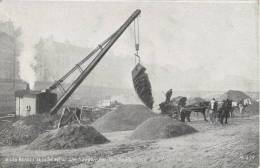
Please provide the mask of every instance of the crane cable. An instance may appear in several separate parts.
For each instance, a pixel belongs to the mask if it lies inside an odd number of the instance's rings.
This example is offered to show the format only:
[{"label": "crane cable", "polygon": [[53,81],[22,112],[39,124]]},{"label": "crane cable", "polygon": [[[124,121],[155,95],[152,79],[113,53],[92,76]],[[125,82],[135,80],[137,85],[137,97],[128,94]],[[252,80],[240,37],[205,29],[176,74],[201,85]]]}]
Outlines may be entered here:
[{"label": "crane cable", "polygon": [[137,17],[134,21],[134,35],[135,47],[136,53],[134,54],[135,56],[135,65],[137,61],[136,60],[138,57],[138,63],[140,63],[139,49],[140,43],[139,27],[139,17]]}]

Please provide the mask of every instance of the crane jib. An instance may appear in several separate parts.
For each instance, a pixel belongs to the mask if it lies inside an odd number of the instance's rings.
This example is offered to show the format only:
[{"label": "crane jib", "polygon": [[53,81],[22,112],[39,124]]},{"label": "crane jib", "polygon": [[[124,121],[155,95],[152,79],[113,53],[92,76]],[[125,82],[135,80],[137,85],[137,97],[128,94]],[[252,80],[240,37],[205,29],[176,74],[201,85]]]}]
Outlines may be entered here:
[{"label": "crane jib", "polygon": [[58,86],[65,80],[75,71],[77,70],[79,66],[83,64],[93,56],[100,50],[101,50],[104,45],[113,37],[115,33],[113,34],[101,43],[91,52],[83,59],[77,64],[69,71],[56,82],[47,89],[50,91],[56,89],[57,87]]},{"label": "crane jib", "polygon": [[140,9],[137,9],[125,22],[113,35],[111,38],[99,52],[97,55],[83,71],[77,78],[70,86],[60,98],[54,106],[50,111],[51,114],[54,114],[58,112],[58,111],[66,101],[78,87],[82,82],[89,74],[95,67],[103,57],[116,41],[122,34],[133,21],[140,15],[141,11]]}]

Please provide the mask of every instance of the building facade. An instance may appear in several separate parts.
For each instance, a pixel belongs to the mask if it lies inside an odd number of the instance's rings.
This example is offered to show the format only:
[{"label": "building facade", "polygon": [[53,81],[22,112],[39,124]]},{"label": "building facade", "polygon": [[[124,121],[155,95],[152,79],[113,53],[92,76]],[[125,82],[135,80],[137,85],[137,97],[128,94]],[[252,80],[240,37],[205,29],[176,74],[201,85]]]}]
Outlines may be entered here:
[{"label": "building facade", "polygon": [[19,55],[19,51],[17,45],[16,31],[12,22],[11,21],[3,22],[0,21],[0,113],[7,113],[14,112],[15,110],[15,100],[14,96],[15,86],[15,82],[20,79],[19,78],[18,71],[19,73],[18,61],[17,56]]}]

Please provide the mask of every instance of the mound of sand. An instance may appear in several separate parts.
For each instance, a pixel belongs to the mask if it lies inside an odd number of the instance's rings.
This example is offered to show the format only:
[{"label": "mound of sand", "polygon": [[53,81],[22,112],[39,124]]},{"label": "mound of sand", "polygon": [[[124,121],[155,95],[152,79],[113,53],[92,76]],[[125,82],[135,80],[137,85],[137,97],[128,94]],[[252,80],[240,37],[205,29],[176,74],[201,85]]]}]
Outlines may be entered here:
[{"label": "mound of sand", "polygon": [[251,100],[250,96],[246,95],[244,92],[235,90],[230,90],[225,93],[221,95],[216,99],[220,101],[227,99],[227,98],[233,101],[239,102],[239,101],[243,99],[250,98]]},{"label": "mound of sand", "polygon": [[33,125],[29,125],[25,124],[25,121],[21,120],[18,121],[14,123],[12,128],[9,133],[10,138],[12,146],[13,145],[21,145],[31,143],[34,139],[38,137],[39,134],[45,131],[44,128],[39,127],[41,126]]},{"label": "mound of sand", "polygon": [[135,129],[135,131],[131,134],[129,138],[132,139],[150,140],[168,138],[174,137],[186,134],[197,132],[193,127],[189,126],[184,123],[177,120],[175,120],[167,116],[158,116],[149,119]]},{"label": "mound of sand", "polygon": [[34,139],[38,137],[38,135],[46,131],[46,130],[53,129],[55,121],[56,119],[57,121],[57,116],[50,116],[46,114],[42,114],[42,115],[31,116],[22,118],[12,124],[11,126],[0,131],[0,141],[2,144],[9,145],[22,145],[31,143]]},{"label": "mound of sand", "polygon": [[198,104],[202,102],[205,102],[206,100],[202,98],[198,97],[192,97],[188,99],[186,103],[186,105],[193,105]]},{"label": "mound of sand", "polygon": [[183,96],[176,96],[178,97],[173,97],[171,100],[172,103],[177,106],[180,101],[180,100],[184,98]]},{"label": "mound of sand", "polygon": [[90,146],[96,144],[102,144],[110,141],[106,139],[106,138],[92,127],[90,126],[82,126],[75,124],[73,125],[68,125],[64,127],[49,131],[38,136],[32,143],[28,145],[27,149],[36,150],[40,150],[61,149],[69,149],[74,148],[85,147]]},{"label": "mound of sand", "polygon": [[258,114],[259,112],[259,102],[255,102],[257,103],[254,103],[250,105],[247,106],[245,110],[249,113]]},{"label": "mound of sand", "polygon": [[120,105],[114,110],[110,112],[109,112],[102,117],[97,120],[92,124],[94,128],[101,132],[106,132],[121,131],[132,130],[136,128],[139,125],[146,120],[151,117],[156,116],[156,114],[154,113],[148,108],[143,105]]}]

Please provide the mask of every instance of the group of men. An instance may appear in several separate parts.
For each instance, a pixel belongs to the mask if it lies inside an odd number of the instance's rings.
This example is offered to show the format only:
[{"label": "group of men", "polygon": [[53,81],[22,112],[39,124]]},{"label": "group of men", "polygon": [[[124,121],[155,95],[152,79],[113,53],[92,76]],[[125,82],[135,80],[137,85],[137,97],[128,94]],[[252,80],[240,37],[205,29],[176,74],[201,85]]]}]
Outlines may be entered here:
[{"label": "group of men", "polygon": [[[218,117],[220,123],[222,124],[227,123],[227,119],[229,118],[232,113],[232,100],[227,99],[220,102],[216,101],[214,97],[209,103],[208,106],[208,110],[210,121],[210,123],[215,124]],[[179,100],[179,102],[176,108],[174,109],[172,108],[164,111],[172,110],[170,111],[177,111],[176,118],[181,118],[182,121],[186,121],[185,120],[186,115],[182,114],[183,109],[186,104],[186,100],[187,100],[184,96],[185,100],[183,99]],[[165,93],[166,98],[165,102],[161,103],[160,106],[161,110],[162,105],[164,105],[166,108],[168,104],[172,104],[171,103],[172,89],[170,89]],[[174,114],[168,114],[166,111],[165,114],[172,115],[175,119]],[[188,120],[189,122],[189,118],[187,118]],[[225,122],[224,120],[225,118]]]},{"label": "group of men", "polygon": [[214,97],[209,103],[209,107],[208,111],[209,113],[210,123],[214,124],[216,123],[216,119],[218,118],[220,123],[223,124],[225,118],[225,124],[227,124],[227,119],[230,117],[232,117],[233,108],[232,105],[232,100],[228,99],[224,100],[220,102],[216,101]]}]

